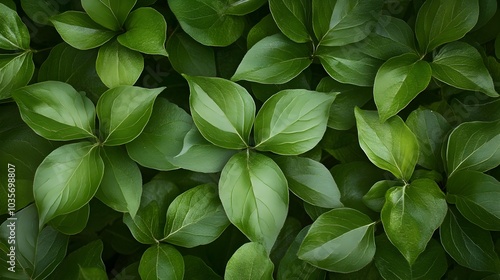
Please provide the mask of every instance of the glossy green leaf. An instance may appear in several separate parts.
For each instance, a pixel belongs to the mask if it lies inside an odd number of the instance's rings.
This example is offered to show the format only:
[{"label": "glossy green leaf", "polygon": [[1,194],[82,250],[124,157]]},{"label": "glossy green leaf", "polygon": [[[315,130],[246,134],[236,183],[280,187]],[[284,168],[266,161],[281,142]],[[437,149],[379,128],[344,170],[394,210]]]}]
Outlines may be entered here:
[{"label": "glossy green leaf", "polygon": [[90,212],[90,207],[88,203],[81,208],[73,212],[66,214],[58,216],[53,219],[48,224],[58,231],[66,235],[73,235],[77,234],[81,232],[86,228],[89,218]]},{"label": "glossy green leaf", "polygon": [[463,42],[454,42],[446,45],[435,55],[431,64],[433,77],[456,88],[473,91],[480,91],[492,97],[498,97],[499,95],[495,89],[492,78],[485,65],[480,54],[475,48],[468,44]]},{"label": "glossy green leaf", "polygon": [[87,13],[93,21],[111,30],[119,31],[136,2],[136,0],[82,0],[81,3],[83,8]]},{"label": "glossy green leaf", "polygon": [[250,94],[241,86],[233,82],[219,78],[195,77],[185,76],[190,86],[190,107],[193,120],[202,135],[209,141],[215,145],[225,148],[232,149],[237,149],[246,148],[249,142],[249,138],[255,115],[255,104]]},{"label": "glossy green leaf", "polygon": [[103,244],[101,240],[95,240],[77,249],[69,254],[50,277],[49,280],[68,279],[80,279],[80,271],[89,269],[92,270],[100,270],[105,272],[105,268],[104,264],[102,260]]},{"label": "glossy green leaf", "polygon": [[255,120],[254,131],[255,135],[256,149],[263,151],[269,151],[283,155],[296,155],[301,154],[310,150],[318,144],[326,130],[329,109],[335,97],[333,94],[328,94],[312,91],[296,89],[294,90],[284,90],[274,95],[266,101],[259,111]]},{"label": "glossy green leaf", "polygon": [[349,208],[341,208],[331,210],[323,214],[315,220],[304,239],[298,252],[298,257],[317,267],[325,270],[346,273],[357,271],[365,266],[372,261],[376,249],[374,235],[375,223],[366,215],[356,210]]},{"label": "glossy green leaf", "polygon": [[287,180],[276,163],[266,156],[248,150],[237,154],[232,157],[223,169],[219,183],[219,195],[223,206],[230,221],[244,233],[251,241],[262,243],[269,253],[286,219],[288,209],[288,193]]},{"label": "glossy green leaf", "polygon": [[311,17],[311,13],[312,1],[310,0],[291,1],[281,0],[269,0],[269,6],[271,14],[280,30],[290,39],[298,43],[303,43],[313,40],[309,34],[309,29]]},{"label": "glossy green leaf", "polygon": [[461,265],[477,271],[484,271],[497,272],[500,268],[500,260],[497,254],[494,250],[494,245],[490,233],[464,219],[457,211],[450,208],[440,229],[440,239],[444,248],[451,257]]},{"label": "glossy green leaf", "polygon": [[498,7],[497,1],[491,0],[479,0],[479,15],[478,20],[472,31],[475,31],[486,25],[490,20],[494,17]]},{"label": "glossy green leaf", "polygon": [[300,221],[292,216],[288,216],[284,224],[270,253],[269,256],[272,262],[277,265],[280,261],[285,255],[289,247],[293,242],[296,236],[302,229],[302,225]]},{"label": "glossy green leaf", "polygon": [[19,55],[13,54],[0,54],[0,100],[3,99],[10,98],[12,91],[24,86],[28,84],[32,77],[35,69],[35,66],[33,60],[33,52],[25,52]]},{"label": "glossy green leaf", "polygon": [[96,109],[99,120],[102,140],[105,145],[114,146],[124,144],[130,142],[139,136],[148,122],[152,112],[155,99],[165,88],[148,89],[144,88],[129,86],[121,86],[106,91],[100,98],[97,104]]},{"label": "glossy green leaf", "polygon": [[266,37],[276,34],[280,32],[280,30],[276,24],[271,14],[268,14],[252,27],[248,33],[247,38],[247,49],[249,49],[257,43]]},{"label": "glossy green leaf", "polygon": [[439,187],[434,181],[427,179],[421,179],[413,181],[410,185],[390,188],[386,195],[386,201],[381,212],[381,219],[386,233],[389,239],[403,255],[410,265],[414,264],[418,257],[425,249],[434,232],[441,224],[446,216],[447,208],[444,194]]},{"label": "glossy green leaf", "polygon": [[360,146],[358,140],[357,131],[355,130],[344,131],[331,129],[327,129],[327,130],[322,140],[319,145],[323,150],[332,156],[336,159],[341,163],[345,163],[359,161],[363,161],[367,159],[367,158]]},{"label": "glossy green leaf", "polygon": [[495,113],[500,111],[500,99],[489,99],[484,102],[479,102],[479,100],[472,100],[475,102],[470,102],[472,96],[468,94],[462,99],[453,99],[450,104],[455,114],[460,114],[463,118],[464,122],[477,121],[496,121],[500,120],[500,116]]},{"label": "glossy green leaf", "polygon": [[217,186],[213,184],[204,184],[191,189],[178,196],[171,204],[167,212],[167,220],[165,230],[165,241],[180,246],[189,248],[210,243],[217,239],[229,224],[228,220],[218,196],[217,191]]},{"label": "glossy green leaf", "polygon": [[229,15],[237,15],[242,16],[250,13],[258,9],[266,3],[267,3],[267,0],[230,0],[229,2],[228,0],[228,5],[224,12],[228,14]]},{"label": "glossy green leaf", "polygon": [[494,168],[500,164],[500,121],[494,122],[471,122],[463,123],[454,129],[451,133],[448,139],[446,153],[447,165],[448,173],[450,177],[456,172],[462,170],[474,170],[483,172]]},{"label": "glossy green leaf", "polygon": [[177,32],[169,37],[166,48],[169,55],[169,61],[177,72],[193,76],[211,76],[215,77],[217,73],[214,50],[199,43],[186,34],[179,32]]},{"label": "glossy green leaf", "polygon": [[323,164],[308,158],[294,156],[296,157],[280,157],[275,160],[283,172],[288,181],[290,190],[300,198],[306,202],[313,205],[326,208],[337,208],[343,206],[340,200],[340,193],[334,179],[329,171]]},{"label": "glossy green leaf", "polygon": [[251,280],[256,279],[269,280],[273,279],[273,275],[274,265],[269,258],[265,247],[259,243],[255,242],[251,242],[242,245],[232,256],[228,262],[225,271],[224,280]]},{"label": "glossy green leaf", "polygon": [[245,55],[232,78],[233,81],[246,80],[266,84],[282,84],[289,81],[298,75],[312,63],[311,52],[311,46],[307,44],[302,44],[296,43],[281,34],[276,34],[267,37],[256,43]]},{"label": "glossy green leaf", "polygon": [[475,26],[478,20],[479,12],[479,7],[478,0],[460,0],[456,1],[446,0],[426,0],[418,12],[415,25],[415,33],[421,49],[424,53],[430,52],[442,44],[460,39]]},{"label": "glossy green leaf", "polygon": [[52,23],[64,41],[76,49],[85,50],[96,48],[104,44],[116,35],[115,31],[108,30],[96,23],[85,13],[76,11],[68,11],[61,14],[56,15],[51,18]]},{"label": "glossy green leaf", "polygon": [[1,3],[0,4],[0,18],[2,18],[2,23],[0,27],[0,49],[11,50],[28,50],[30,47],[30,36],[29,32],[27,28],[21,19],[18,15],[16,11]]},{"label": "glossy green leaf", "polygon": [[385,196],[388,190],[393,187],[403,185],[403,183],[398,181],[387,180],[383,180],[375,183],[365,195],[363,196],[362,200],[368,207],[374,211],[379,212],[381,211],[385,202]]},{"label": "glossy green leaf", "polygon": [[186,267],[184,277],[185,280],[222,280],[222,277],[215,273],[212,268],[207,265],[201,258],[192,255],[183,256],[184,262]]},{"label": "glossy green leaf", "polygon": [[139,272],[141,279],[146,280],[168,279],[177,280],[182,280],[184,275],[185,268],[184,267],[184,261],[182,256],[173,246],[165,244],[155,244],[145,251],[141,258],[139,268]]},{"label": "glossy green leaf", "polygon": [[494,177],[475,171],[465,170],[456,173],[450,177],[446,185],[448,193],[446,198],[448,202],[456,205],[461,214],[471,222],[479,226],[484,229],[497,231],[500,230],[500,208],[497,202],[500,195],[500,183]]},{"label": "glossy green leaf", "polygon": [[130,15],[125,22],[124,29],[127,31],[116,38],[120,44],[132,50],[151,55],[161,55],[166,56],[168,55],[165,49],[166,36],[167,28],[167,24],[162,14],[152,8],[146,7],[135,9]]},{"label": "glossy green leaf", "polygon": [[411,177],[418,159],[419,146],[415,136],[398,115],[389,119],[384,123],[380,122],[377,112],[371,111],[366,111],[356,108],[355,111],[360,146],[373,164],[382,169],[389,171],[397,177],[408,181]]},{"label": "glossy green leaf", "polygon": [[153,107],[153,111],[150,119],[143,131],[136,139],[126,145],[129,156],[135,161],[141,165],[150,168],[158,170],[171,170],[179,168],[170,162],[170,158],[176,156],[183,149],[183,140],[186,135],[192,126],[192,121],[190,116],[181,108],[163,98],[158,98]]},{"label": "glossy green leaf", "polygon": [[22,9],[30,19],[37,23],[42,25],[46,25],[50,24],[50,18],[55,15],[59,14],[62,8],[60,4],[62,3],[55,0],[20,0]]},{"label": "glossy green leaf", "polygon": [[429,63],[420,59],[416,54],[405,54],[390,59],[383,64],[378,71],[375,79],[373,92],[375,103],[379,112],[380,120],[384,122],[391,117],[395,115],[404,108],[421,92],[425,90],[431,80],[432,70]]},{"label": "glossy green leaf", "polygon": [[69,85],[61,82],[52,81],[48,81],[31,85],[17,90],[13,93],[13,97],[18,105],[23,120],[39,135],[50,140],[71,140],[94,137],[95,123],[95,108],[92,102]]},{"label": "glossy green leaf", "polygon": [[139,78],[144,68],[144,58],[140,53],[129,49],[121,45],[116,41],[114,40],[102,46],[99,50],[96,62],[96,70],[101,80],[109,89],[123,85],[134,85]]}]

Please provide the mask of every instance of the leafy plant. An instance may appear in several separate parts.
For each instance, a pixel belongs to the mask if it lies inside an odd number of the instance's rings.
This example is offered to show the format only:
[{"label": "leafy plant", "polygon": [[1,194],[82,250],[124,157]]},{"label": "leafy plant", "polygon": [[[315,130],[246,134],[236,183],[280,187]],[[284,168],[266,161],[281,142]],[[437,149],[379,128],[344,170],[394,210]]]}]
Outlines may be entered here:
[{"label": "leafy plant", "polygon": [[0,0],[0,200],[1,279],[458,279],[497,279],[500,275],[500,203],[500,33],[498,0],[361,1],[357,0],[250,0],[246,1],[156,0]]}]

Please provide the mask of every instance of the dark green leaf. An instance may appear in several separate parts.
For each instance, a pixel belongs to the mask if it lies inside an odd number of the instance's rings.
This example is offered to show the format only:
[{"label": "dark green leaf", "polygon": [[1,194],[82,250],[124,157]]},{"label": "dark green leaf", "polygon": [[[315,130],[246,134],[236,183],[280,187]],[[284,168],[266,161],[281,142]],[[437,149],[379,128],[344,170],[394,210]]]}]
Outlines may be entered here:
[{"label": "dark green leaf", "polygon": [[498,35],[495,41],[495,51],[496,57],[500,59],[500,35]]},{"label": "dark green leaf", "polygon": [[249,49],[257,43],[266,37],[276,34],[280,32],[280,30],[276,24],[271,14],[269,14],[263,18],[256,24],[252,27],[248,33],[247,38],[247,49]]},{"label": "dark green leaf", "polygon": [[30,19],[39,24],[44,25],[50,24],[50,18],[55,15],[59,14],[61,9],[61,3],[56,0],[20,0],[22,9]]},{"label": "dark green leaf", "polygon": [[215,60],[214,50],[199,43],[186,34],[179,32],[177,32],[170,36],[166,47],[169,54],[169,58],[170,62],[176,71],[180,73],[195,76],[216,76],[217,72]]},{"label": "dark green leaf", "polygon": [[136,2],[136,0],[81,0],[82,7],[87,13],[93,21],[111,30],[119,31]]},{"label": "dark green leaf", "polygon": [[73,212],[55,217],[48,224],[60,232],[67,235],[74,235],[79,233],[83,231],[87,225],[89,219],[90,211],[90,207],[88,203],[81,208]]},{"label": "dark green leaf", "polygon": [[486,102],[481,102],[478,97],[477,99],[469,95],[465,95],[464,99],[453,99],[450,104],[453,110],[456,114],[460,114],[465,122],[476,121],[496,121],[500,120],[500,115],[495,113],[500,111],[500,99],[486,100]]},{"label": "dark green leaf", "polygon": [[497,5],[498,7],[497,1],[493,0],[479,0],[479,15],[478,20],[476,24],[472,30],[473,31],[477,30],[486,25],[494,16],[497,10]]},{"label": "dark green leaf", "polygon": [[302,227],[301,222],[297,219],[289,215],[286,220],[277,238],[276,242],[273,247],[269,256],[273,264],[277,265],[284,256],[289,247],[294,240],[297,234],[301,231]]},{"label": "dark green leaf", "polygon": [[331,129],[327,129],[327,130],[319,146],[325,151],[332,156],[341,163],[345,163],[357,161],[363,161],[367,159],[367,158],[363,151],[359,146],[357,134],[356,130],[343,131]]},{"label": "dark green leaf", "polygon": [[271,13],[279,28],[287,37],[296,42],[301,43],[312,41],[309,31],[311,16],[312,1],[310,0],[289,1],[283,0],[269,0],[269,6]]},{"label": "dark green leaf", "polygon": [[0,26],[0,49],[11,50],[28,50],[30,47],[30,36],[29,32],[27,28],[18,15],[16,11],[1,3],[0,4],[0,18],[2,19],[2,23]]},{"label": "dark green leaf", "polygon": [[182,280],[184,276],[184,261],[182,256],[175,248],[170,245],[162,244],[156,244],[147,249],[141,257],[139,268],[139,273],[142,280],[154,280],[161,279]]},{"label": "dark green leaf", "polygon": [[13,54],[0,54],[0,100],[3,99],[10,98],[12,91],[24,86],[28,84],[32,77],[35,69],[35,66],[33,60],[33,52],[25,52],[19,55]]},{"label": "dark green leaf", "polygon": [[101,257],[103,250],[103,244],[101,240],[96,240],[81,247],[69,254],[48,279],[50,280],[73,279],[79,279],[80,271],[83,269],[89,269],[106,271]]},{"label": "dark green leaf", "polygon": [[255,280],[253,279],[269,280],[273,279],[272,275],[273,275],[274,266],[269,258],[265,247],[259,243],[253,242],[245,244],[238,249],[228,261],[225,271],[224,279],[227,280]]},{"label": "dark green leaf", "polygon": [[242,16],[250,13],[256,10],[266,3],[268,1],[266,0],[230,0],[229,2],[228,0],[228,5],[224,12],[228,14],[229,15],[238,15]]},{"label": "dark green leaf", "polygon": [[399,181],[383,180],[375,183],[370,189],[363,197],[363,201],[368,207],[374,211],[379,212],[381,211],[385,202],[385,195],[389,189],[395,186],[400,186],[404,184]]},{"label": "dark green leaf", "polygon": [[222,278],[212,270],[212,268],[207,265],[203,260],[198,257],[190,255],[186,255],[188,256],[183,256],[184,261],[186,269],[185,268],[184,280],[222,280]]}]

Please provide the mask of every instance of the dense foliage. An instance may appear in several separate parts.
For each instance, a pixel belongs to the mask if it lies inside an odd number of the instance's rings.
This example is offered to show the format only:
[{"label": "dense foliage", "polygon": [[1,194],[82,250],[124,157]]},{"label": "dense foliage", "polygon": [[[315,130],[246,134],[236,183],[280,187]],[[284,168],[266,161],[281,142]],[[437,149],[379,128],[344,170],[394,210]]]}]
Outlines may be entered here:
[{"label": "dense foliage", "polygon": [[500,12],[498,0],[43,0],[0,0],[0,208],[3,223],[0,228],[0,279],[249,279],[500,279],[500,98]]}]

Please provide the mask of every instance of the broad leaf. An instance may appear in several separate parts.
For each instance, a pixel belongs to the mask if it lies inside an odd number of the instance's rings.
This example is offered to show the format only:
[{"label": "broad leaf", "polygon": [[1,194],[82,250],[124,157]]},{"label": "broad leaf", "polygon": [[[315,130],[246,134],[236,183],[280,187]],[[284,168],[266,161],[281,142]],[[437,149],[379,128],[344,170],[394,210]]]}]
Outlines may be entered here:
[{"label": "broad leaf", "polygon": [[217,73],[214,50],[199,43],[186,34],[180,32],[176,32],[169,37],[166,48],[169,55],[169,60],[175,70],[180,73],[195,76],[211,76],[215,77]]},{"label": "broad leaf", "polygon": [[185,76],[190,86],[190,107],[193,120],[202,135],[209,141],[215,145],[225,148],[232,149],[237,149],[246,148],[249,142],[249,138],[255,115],[255,104],[250,94],[241,86],[233,82],[219,78],[193,77]]},{"label": "broad leaf", "polygon": [[283,155],[296,155],[301,154],[310,150],[318,144],[326,130],[329,109],[335,97],[333,94],[328,94],[306,90],[297,89],[293,90],[284,90],[274,95],[266,101],[259,111],[255,120],[254,131],[255,136],[256,148],[261,151],[269,151]]},{"label": "broad leaf", "polygon": [[29,31],[21,19],[18,15],[16,11],[1,3],[0,4],[0,18],[2,19],[2,23],[0,26],[0,49],[11,50],[28,50],[30,47],[30,36]]},{"label": "broad leaf", "polygon": [[250,13],[256,10],[262,6],[266,3],[267,3],[267,0],[230,0],[229,2],[228,0],[228,5],[225,11],[228,15],[238,15],[242,16]]},{"label": "broad leaf", "polygon": [[168,279],[177,280],[182,280],[184,276],[184,261],[182,256],[175,248],[170,245],[164,244],[155,244],[145,251],[141,258],[139,268],[138,268],[141,279],[146,280]]},{"label": "broad leaf", "polygon": [[86,228],[89,218],[90,212],[90,207],[88,203],[81,208],[73,212],[55,217],[48,224],[58,231],[64,234],[69,235],[73,235],[77,234],[81,232]]},{"label": "broad leaf", "polygon": [[269,280],[273,279],[272,274],[273,274],[274,266],[269,258],[265,247],[259,243],[251,242],[242,245],[232,256],[228,262],[225,271],[224,280],[251,280],[256,279]]},{"label": "broad leaf", "polygon": [[301,222],[297,219],[292,216],[287,217],[285,222],[269,255],[272,262],[277,265],[280,261],[285,255],[287,250],[294,240],[297,234],[301,231],[302,227]]},{"label": "broad leaf", "polygon": [[287,37],[296,42],[301,43],[312,41],[309,31],[311,16],[312,1],[310,0],[291,1],[281,0],[270,0],[269,5],[270,11],[279,28]]},{"label": "broad leaf", "polygon": [[257,43],[266,37],[276,34],[280,32],[280,30],[276,24],[271,14],[264,17],[249,30],[247,37],[247,49],[249,49]]},{"label": "broad leaf", "polygon": [[288,209],[288,190],[286,178],[274,161],[263,155],[248,150],[237,154],[232,157],[223,169],[219,183],[219,195],[223,206],[230,221],[244,233],[251,241],[262,243],[269,253],[286,219]]},{"label": "broad leaf", "polygon": [[445,83],[457,88],[473,91],[480,91],[492,97],[498,97],[499,95],[496,91],[494,85],[493,80],[484,63],[480,54],[475,48],[464,42],[455,42],[445,45],[435,56],[431,64],[433,77]]},{"label": "broad leaf", "polygon": [[381,211],[385,202],[385,196],[388,190],[396,186],[400,186],[404,184],[399,181],[383,180],[375,183],[366,194],[362,197],[363,202],[371,209],[374,211],[379,212]]},{"label": "broad leaf", "polygon": [[222,280],[222,277],[215,273],[212,268],[207,265],[201,258],[192,255],[183,256],[185,266],[189,269],[185,269],[184,279],[189,280]]},{"label": "broad leaf", "polygon": [[68,11],[52,17],[51,21],[54,26],[65,42],[77,49],[84,50],[92,49],[100,46],[104,44],[116,35],[116,32],[108,30],[96,23],[86,14],[82,12],[72,11]]},{"label": "broad leaf", "polygon": [[19,55],[13,54],[0,54],[0,100],[10,98],[12,91],[24,86],[28,84],[32,77],[35,69],[35,66],[33,60],[33,52],[25,52]]},{"label": "broad leaf", "polygon": [[448,193],[446,198],[448,202],[456,205],[461,214],[471,222],[479,226],[484,229],[498,231],[500,230],[500,206],[497,202],[500,197],[500,183],[494,177],[475,171],[465,170],[456,173],[450,177],[447,183],[447,187]]},{"label": "broad leaf", "polygon": [[165,237],[163,240],[176,245],[189,248],[210,243],[220,236],[220,235],[230,223],[227,217],[217,194],[217,186],[213,184],[204,184],[191,189],[176,197],[169,207],[167,214],[167,220],[164,233]]},{"label": "broad leaf", "polygon": [[82,0],[81,3],[83,8],[87,13],[93,21],[111,30],[118,31],[120,30],[128,15],[134,6],[137,0]]},{"label": "broad leaf", "polygon": [[152,8],[144,7],[135,10],[130,14],[125,22],[124,29],[127,31],[116,38],[120,44],[132,50],[151,55],[160,55],[167,56],[167,53],[165,49],[167,26],[165,19],[159,12]]},{"label": "broad leaf", "polygon": [[[59,5],[63,3],[56,0],[22,0],[20,1],[22,9],[30,19],[39,24],[44,25],[50,25],[50,18],[55,15],[59,14],[63,6]],[[15,8],[15,4],[13,8]]]},{"label": "broad leaf", "polygon": [[281,34],[276,34],[267,37],[256,43],[245,55],[232,78],[233,81],[246,80],[266,84],[282,84],[289,81],[298,75],[312,63],[311,52],[311,46],[307,44],[302,44],[296,43]]},{"label": "broad leaf", "polygon": [[394,187],[389,190],[386,195],[386,201],[381,212],[381,219],[386,233],[389,239],[403,255],[410,265],[414,264],[418,257],[425,249],[434,232],[441,224],[446,216],[447,208],[444,194],[439,187],[434,181],[427,179],[421,179],[413,181],[410,185],[400,187]]},{"label": "broad leaf", "polygon": [[97,115],[99,119],[101,135],[104,145],[113,146],[124,144],[130,142],[139,136],[148,122],[152,112],[155,99],[165,88],[148,89],[130,86],[121,86],[106,91],[100,98],[96,107]]},{"label": "broad leaf", "polygon": [[356,108],[355,111],[360,146],[373,164],[382,169],[387,170],[399,178],[408,181],[411,177],[418,159],[419,146],[415,136],[398,115],[391,118],[384,123],[380,122],[377,112],[371,111],[366,111]]},{"label": "broad leaf", "polygon": [[349,208],[339,208],[324,213],[315,220],[304,239],[298,252],[298,257],[317,267],[325,270],[346,273],[357,271],[371,262],[375,254],[375,242],[374,235],[375,223],[366,215],[356,210]]},{"label": "broad leaf", "polygon": [[92,102],[86,97],[79,93],[72,87],[65,83],[53,81],[47,81],[20,88],[13,93],[13,97],[17,104],[21,113],[23,119],[36,133],[49,140],[71,140],[94,137],[95,123],[95,108]]},{"label": "broad leaf", "polygon": [[138,52],[134,51],[122,46],[115,39],[114,41],[109,42],[100,48],[98,54],[95,68],[101,80],[109,89],[123,85],[134,85],[139,78],[144,68],[144,57]]},{"label": "broad leaf", "polygon": [[425,90],[431,80],[432,70],[429,63],[420,59],[416,54],[405,54],[390,59],[381,66],[376,75],[374,85],[374,98],[379,114],[381,121],[385,121],[396,114],[407,106],[419,93]]}]

